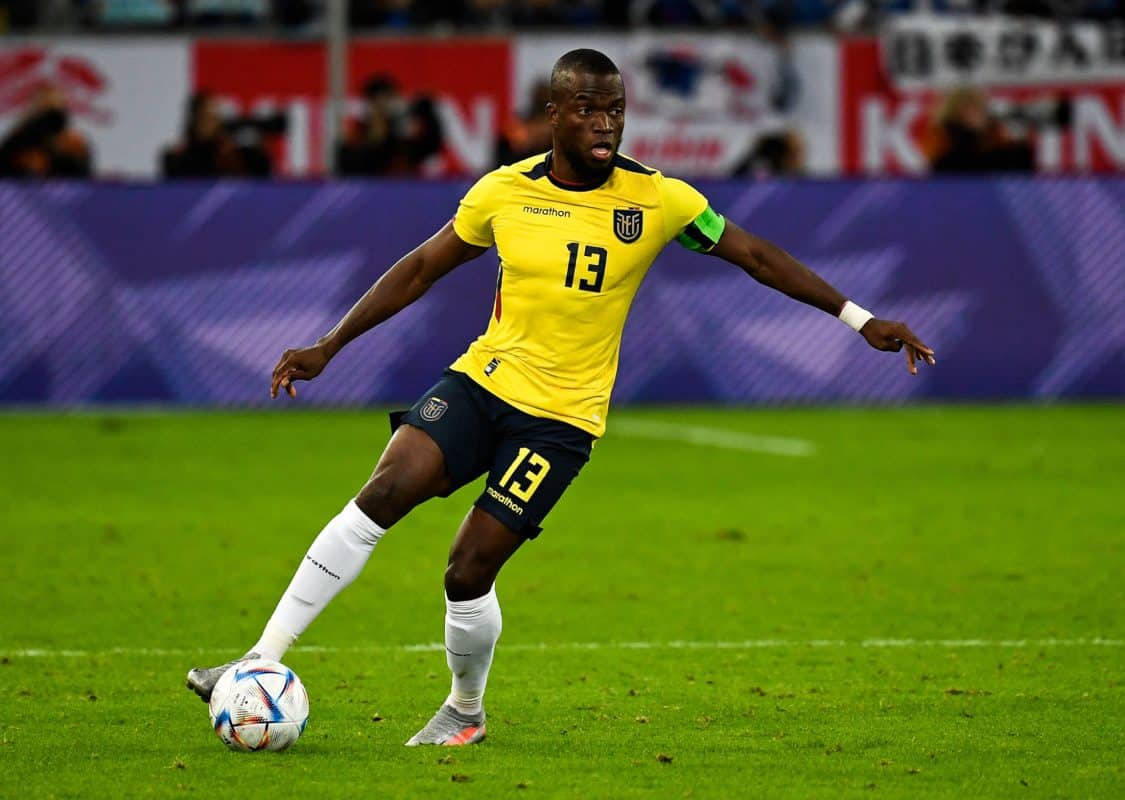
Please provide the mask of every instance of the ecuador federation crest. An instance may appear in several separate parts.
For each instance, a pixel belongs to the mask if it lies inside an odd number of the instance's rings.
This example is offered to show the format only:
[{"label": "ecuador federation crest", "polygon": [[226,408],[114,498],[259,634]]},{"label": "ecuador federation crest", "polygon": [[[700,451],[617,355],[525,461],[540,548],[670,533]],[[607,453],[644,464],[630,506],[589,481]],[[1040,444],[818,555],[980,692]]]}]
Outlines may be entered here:
[{"label": "ecuador federation crest", "polygon": [[638,208],[618,208],[613,211],[614,232],[618,239],[624,243],[632,243],[639,239],[643,230],[643,211]]},{"label": "ecuador federation crest", "polygon": [[436,421],[442,417],[448,408],[448,402],[441,399],[435,396],[428,398],[421,408],[419,413],[423,420],[430,422]]}]

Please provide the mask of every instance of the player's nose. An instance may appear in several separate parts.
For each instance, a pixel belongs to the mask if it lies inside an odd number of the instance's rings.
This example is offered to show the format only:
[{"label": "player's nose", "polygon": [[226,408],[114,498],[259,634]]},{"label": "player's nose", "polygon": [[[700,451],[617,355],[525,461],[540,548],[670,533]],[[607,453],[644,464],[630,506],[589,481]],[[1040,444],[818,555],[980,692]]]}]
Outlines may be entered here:
[{"label": "player's nose", "polygon": [[594,132],[600,134],[612,134],[615,129],[611,116],[606,112],[601,112],[594,115]]}]

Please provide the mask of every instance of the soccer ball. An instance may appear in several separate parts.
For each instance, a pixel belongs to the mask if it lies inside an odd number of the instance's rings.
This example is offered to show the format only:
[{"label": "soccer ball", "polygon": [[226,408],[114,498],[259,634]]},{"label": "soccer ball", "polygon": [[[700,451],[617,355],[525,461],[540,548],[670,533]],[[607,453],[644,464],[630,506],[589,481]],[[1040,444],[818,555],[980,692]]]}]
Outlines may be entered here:
[{"label": "soccer ball", "polygon": [[219,737],[231,749],[241,751],[284,750],[295,742],[306,727],[309,709],[308,697],[302,682],[292,670],[279,662],[267,659],[251,659],[236,663],[222,675],[214,687],[209,704],[211,724]]}]

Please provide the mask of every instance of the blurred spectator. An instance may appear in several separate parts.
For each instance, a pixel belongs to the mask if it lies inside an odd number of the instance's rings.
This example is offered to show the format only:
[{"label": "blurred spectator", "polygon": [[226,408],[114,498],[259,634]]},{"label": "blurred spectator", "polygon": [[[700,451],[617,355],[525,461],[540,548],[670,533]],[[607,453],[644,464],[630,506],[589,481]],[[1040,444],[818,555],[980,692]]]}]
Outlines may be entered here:
[{"label": "blurred spectator", "polygon": [[714,11],[709,3],[690,0],[635,0],[630,5],[631,20],[635,25],[648,24],[667,26],[676,26],[697,25],[705,23]]},{"label": "blurred spectator", "polygon": [[322,4],[314,0],[273,0],[273,11],[276,21],[283,26],[293,28],[307,25],[315,21],[322,12]]},{"label": "blurred spectator", "polygon": [[0,0],[0,33],[4,33],[11,29],[20,29],[33,27],[41,21],[41,14],[40,3],[35,0]]},{"label": "blurred spectator", "polygon": [[1002,121],[989,113],[987,94],[981,90],[967,87],[955,90],[947,95],[939,109],[936,123],[931,132],[928,150],[932,171],[939,173],[973,173],[1003,171],[1030,171],[1034,169],[1034,154],[1031,145],[1024,139],[1015,139],[1009,136]]},{"label": "blurred spectator", "polygon": [[427,168],[429,160],[441,154],[444,148],[444,129],[438,114],[436,102],[430,97],[423,95],[415,98],[408,107],[405,119],[404,154],[406,171],[414,175],[421,174]]},{"label": "blurred spectator", "polygon": [[243,174],[254,177],[269,177],[273,170],[272,159],[267,149],[267,141],[284,135],[288,128],[288,117],[282,112],[265,112],[249,116],[237,117],[223,121],[223,125],[229,135],[233,137],[242,166]]},{"label": "blurred spectator", "polygon": [[[1062,19],[1119,19],[1125,16],[1125,0],[346,0],[351,25],[362,28],[408,29],[438,27],[449,29],[605,26],[717,27],[732,26],[766,35],[801,28],[834,27],[838,30],[871,30],[890,15],[918,12],[944,14],[1002,14]],[[74,27],[79,21],[94,26],[171,28],[181,26],[280,26],[317,28],[325,12],[327,0],[0,0],[0,29],[40,26],[55,29]]]},{"label": "blurred spectator", "polygon": [[48,86],[40,90],[32,101],[26,114],[12,129],[0,144],[0,177],[56,178],[63,177],[90,177],[92,170],[91,149],[85,137],[70,126],[69,111],[65,97],[56,87]]},{"label": "blurred spectator", "polygon": [[551,26],[560,26],[568,23],[566,7],[552,0],[522,0],[522,2],[514,3],[511,12],[511,20],[514,25],[522,27]]},{"label": "blurred spectator", "polygon": [[559,2],[555,0],[520,0],[511,4],[510,23],[517,27],[545,27],[580,26],[596,24],[601,21],[601,3],[596,3],[591,0],[571,0],[571,2]]},{"label": "blurred spectator", "polygon": [[464,20],[465,12],[465,3],[454,0],[349,0],[348,9],[350,23],[357,27],[376,27],[398,29],[407,29],[419,26],[428,26],[440,23],[455,25],[461,24]]},{"label": "blurred spectator", "polygon": [[[197,25],[212,26],[237,25],[241,26],[264,22],[270,13],[271,0],[186,0],[187,20]],[[274,5],[281,5],[289,12],[294,4],[289,1]]]},{"label": "blurred spectator", "polygon": [[[625,4],[629,21],[634,25],[650,25],[679,27],[702,26],[738,26],[745,27],[761,15],[764,6],[794,3],[798,0],[630,0]],[[616,24],[619,13],[612,7],[619,4],[608,2],[604,4],[607,23]],[[818,4],[830,0],[805,0],[805,2]]]},{"label": "blurred spectator", "polygon": [[165,150],[162,156],[162,173],[167,178],[195,178],[242,175],[248,171],[234,139],[224,127],[215,97],[206,91],[195,93],[188,99],[182,141]]},{"label": "blurred spectator", "polygon": [[736,176],[769,177],[769,176],[794,177],[804,174],[806,163],[806,150],[803,137],[797,130],[789,129],[764,134],[758,138],[748,155],[733,169],[732,174]]},{"label": "blurred spectator", "polygon": [[550,98],[550,82],[542,79],[532,86],[528,105],[523,114],[512,118],[504,124],[497,139],[494,152],[494,159],[496,166],[511,164],[530,156],[550,149],[552,140],[546,106]]},{"label": "blurred spectator", "polygon": [[363,91],[365,105],[363,114],[346,133],[342,142],[337,146],[337,170],[340,175],[369,176],[390,174],[396,167],[403,148],[399,125],[403,102],[396,82],[390,76],[378,75],[368,80]]},{"label": "blurred spectator", "polygon": [[760,32],[768,37],[785,35],[798,28],[827,24],[839,4],[839,0],[758,0],[753,4],[753,14],[755,21],[759,23]]},{"label": "blurred spectator", "polygon": [[348,16],[350,25],[358,27],[385,27],[398,29],[411,27],[414,23],[412,8],[413,3],[408,0],[349,0],[348,7]]},{"label": "blurred spectator", "polygon": [[94,6],[89,10],[96,14],[99,22],[108,25],[128,27],[137,27],[146,26],[153,27],[170,25],[177,21],[179,11],[178,4],[164,0],[102,0],[96,4],[89,3],[84,5]]},{"label": "blurred spectator", "polygon": [[504,0],[468,0],[466,4],[464,21],[474,26],[489,27],[505,27],[510,25],[508,2]]},{"label": "blurred spectator", "polygon": [[424,95],[409,100],[401,95],[397,82],[389,75],[376,75],[367,81],[363,91],[365,106],[361,117],[354,121],[337,147],[337,172],[342,175],[363,176],[392,175],[416,175],[424,173],[428,160],[442,152],[444,145],[444,131],[434,100]]}]

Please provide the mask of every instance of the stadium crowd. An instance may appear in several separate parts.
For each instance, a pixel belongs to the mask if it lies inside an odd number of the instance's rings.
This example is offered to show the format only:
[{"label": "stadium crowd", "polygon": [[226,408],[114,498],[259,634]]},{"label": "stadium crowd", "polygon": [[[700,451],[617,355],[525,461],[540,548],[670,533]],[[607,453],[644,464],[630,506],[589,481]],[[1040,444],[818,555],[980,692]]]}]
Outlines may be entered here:
[{"label": "stadium crowd", "polygon": [[[415,29],[480,29],[660,26],[730,26],[755,29],[765,32],[812,26],[848,30],[871,25],[888,14],[928,9],[940,13],[988,12],[1068,19],[1125,19],[1125,0],[347,0],[349,24],[357,28],[396,31]],[[46,28],[251,28],[267,26],[314,30],[322,24],[327,0],[0,0],[0,30]]]}]

